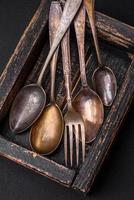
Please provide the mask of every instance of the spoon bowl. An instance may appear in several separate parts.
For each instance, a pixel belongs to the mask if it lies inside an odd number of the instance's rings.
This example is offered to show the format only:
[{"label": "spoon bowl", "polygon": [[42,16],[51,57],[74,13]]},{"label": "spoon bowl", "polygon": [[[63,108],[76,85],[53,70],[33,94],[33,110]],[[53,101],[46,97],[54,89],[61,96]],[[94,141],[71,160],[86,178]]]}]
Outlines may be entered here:
[{"label": "spoon bowl", "polygon": [[104,112],[103,105],[99,97],[94,91],[89,88],[85,87],[87,88],[82,88],[79,92],[75,97],[73,101],[73,105],[76,110],[80,113],[83,118],[85,127],[86,143],[90,143],[91,142],[95,139],[99,129],[103,122],[104,116]]},{"label": "spoon bowl", "polygon": [[92,80],[93,84],[94,87],[96,92],[97,92],[100,97],[102,101],[105,106],[111,106],[116,95],[117,89],[117,85],[115,76],[113,72],[109,67],[105,66],[101,67],[100,67],[95,70],[93,74]]},{"label": "spoon bowl", "polygon": [[31,84],[22,88],[16,97],[15,100],[12,105],[9,118],[9,125],[12,132],[16,132],[18,133],[22,132],[31,126],[36,120],[40,115],[45,106],[46,102],[46,94],[42,87],[41,87],[36,84]]},{"label": "spoon bowl", "polygon": [[63,133],[64,127],[64,122],[62,114],[60,110],[56,104],[49,104],[44,110],[43,112],[37,121],[33,126],[31,130],[30,136],[30,140],[32,148],[33,149],[37,152],[44,155],[48,155],[55,151],[59,145],[61,141]]}]

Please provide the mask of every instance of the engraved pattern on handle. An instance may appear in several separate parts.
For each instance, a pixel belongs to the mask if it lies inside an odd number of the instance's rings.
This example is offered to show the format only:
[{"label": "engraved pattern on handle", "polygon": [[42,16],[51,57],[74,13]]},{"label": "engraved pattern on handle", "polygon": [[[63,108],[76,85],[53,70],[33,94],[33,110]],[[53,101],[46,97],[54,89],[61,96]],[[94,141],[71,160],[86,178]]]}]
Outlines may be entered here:
[{"label": "engraved pattern on handle", "polygon": [[[62,13],[62,11],[61,7],[59,3],[55,1],[53,1],[50,8],[49,19],[49,33],[50,45],[51,47],[54,40],[54,36],[55,37],[58,26],[59,26]],[[55,84],[56,68],[57,63],[59,48],[59,47],[58,45],[57,49],[54,54],[50,64],[51,68],[51,102],[55,102]]]},{"label": "engraved pattern on handle", "polygon": [[38,79],[37,83],[40,85],[41,85],[44,73],[57,47],[61,41],[68,28],[76,14],[82,2],[82,0],[67,0],[65,4],[65,5],[61,19],[60,24],[56,33],[56,35],[50,50],[43,67]]},{"label": "engraved pattern on handle", "polygon": [[70,51],[70,40],[69,42],[70,36],[69,38],[70,33],[69,30],[68,30],[63,39],[61,43],[62,53],[62,54],[63,70],[65,82],[66,93],[67,99],[68,109],[72,108],[71,95],[71,66]]}]

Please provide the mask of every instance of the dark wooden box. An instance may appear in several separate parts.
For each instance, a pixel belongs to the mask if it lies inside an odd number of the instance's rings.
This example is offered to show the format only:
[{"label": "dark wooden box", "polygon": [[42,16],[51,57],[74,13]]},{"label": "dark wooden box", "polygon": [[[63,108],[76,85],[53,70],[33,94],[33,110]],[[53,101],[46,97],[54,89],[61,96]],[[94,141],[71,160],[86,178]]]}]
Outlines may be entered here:
[{"label": "dark wooden box", "polygon": [[[64,166],[64,159],[63,142],[57,151],[48,157],[44,157],[37,154],[30,149],[28,137],[29,137],[29,131],[18,135],[11,133],[8,127],[8,115],[11,104],[15,96],[23,85],[32,82],[36,81],[40,70],[49,50],[48,29],[48,14],[51,1],[46,0],[42,0],[40,5],[23,35],[12,56],[0,77],[0,154],[40,174],[71,188],[77,189],[85,193],[89,191],[100,168],[116,136],[122,121],[131,103],[134,92],[134,28],[125,24],[100,13],[96,12],[97,24],[101,47],[102,54],[106,64],[111,66],[117,78],[118,86],[118,92],[115,100],[113,104],[110,108],[105,108],[105,120],[100,130],[96,139],[92,144],[87,146],[87,153],[85,162],[80,166],[79,170],[71,169]],[[91,83],[91,76],[97,64],[91,35],[90,34],[90,29],[87,21],[86,48],[87,70],[87,75],[90,85]],[[77,85],[74,90],[74,95],[79,88],[80,84],[78,56],[75,38],[73,32],[71,35],[72,61],[72,69],[73,85]],[[56,83],[58,82],[56,90],[57,94],[56,100],[63,110],[66,103],[65,99],[63,78],[62,71],[62,64],[59,59],[57,74],[58,77]],[[45,74],[44,87],[49,95],[49,70],[47,70]]]}]

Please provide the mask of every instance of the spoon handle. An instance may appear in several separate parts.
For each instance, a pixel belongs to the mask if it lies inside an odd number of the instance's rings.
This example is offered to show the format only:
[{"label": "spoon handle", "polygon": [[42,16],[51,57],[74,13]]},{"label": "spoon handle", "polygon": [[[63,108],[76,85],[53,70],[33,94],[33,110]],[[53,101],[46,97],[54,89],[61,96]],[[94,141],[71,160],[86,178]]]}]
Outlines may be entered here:
[{"label": "spoon handle", "polygon": [[[59,2],[53,1],[50,8],[49,19],[49,33],[50,45],[51,47],[54,40],[54,36],[55,37],[58,26],[59,26],[62,13],[62,10]],[[53,56],[50,64],[51,68],[51,102],[55,102],[55,82],[56,68],[58,56],[59,48],[59,46],[58,46]]]},{"label": "spoon handle", "polygon": [[67,0],[65,4],[65,5],[61,19],[59,26],[56,32],[56,35],[53,42],[50,50],[43,67],[38,79],[37,83],[40,85],[41,85],[44,73],[54,53],[57,47],[61,41],[63,37],[71,23],[79,8],[82,2],[82,0]]},{"label": "spoon handle", "polygon": [[100,52],[99,42],[98,41],[97,32],[95,24],[95,14],[94,10],[95,0],[84,0],[84,2],[86,9],[88,15],[91,28],[92,33],[95,46],[97,57],[99,66],[101,67],[102,65],[102,60]]},{"label": "spoon handle", "polygon": [[75,29],[77,42],[78,48],[79,57],[80,65],[80,69],[81,79],[82,85],[83,87],[87,87],[88,86],[87,82],[86,73],[85,67],[86,69],[85,60],[85,53],[84,49],[85,39],[85,16],[86,18],[85,13],[86,15],[85,10],[85,8],[83,4],[82,6],[74,21],[74,25]]},{"label": "spoon handle", "polygon": [[72,108],[71,93],[71,66],[70,51],[70,40],[69,42],[70,38],[70,34],[69,30],[68,30],[63,39],[61,43],[62,54],[63,70],[65,82],[66,93],[67,97],[67,101],[68,109],[71,108]]}]

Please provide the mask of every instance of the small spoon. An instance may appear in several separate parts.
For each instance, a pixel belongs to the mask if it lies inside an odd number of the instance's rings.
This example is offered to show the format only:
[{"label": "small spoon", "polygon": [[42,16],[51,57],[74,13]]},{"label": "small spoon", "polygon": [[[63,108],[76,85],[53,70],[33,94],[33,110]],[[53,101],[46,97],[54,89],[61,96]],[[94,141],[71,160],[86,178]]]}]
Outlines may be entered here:
[{"label": "small spoon", "polygon": [[[51,103],[48,105],[46,107],[37,121],[33,126],[31,130],[30,137],[30,142],[33,149],[37,152],[41,154],[46,155],[51,154],[58,146],[61,140],[63,133],[64,126],[64,122],[62,114],[60,109],[57,104],[56,104],[54,95],[55,87],[55,77],[56,71],[57,59],[59,50],[59,46],[52,58],[51,65]],[[54,39],[57,28],[59,25],[60,20],[62,12],[61,8],[59,3],[55,1],[56,2],[53,2],[50,9],[49,20],[49,30],[50,44],[51,46]]]},{"label": "small spoon", "polygon": [[88,14],[91,27],[91,29],[93,36],[95,46],[98,62],[98,67],[94,72],[92,77],[93,85],[96,91],[100,97],[102,101],[105,106],[111,106],[113,102],[117,92],[117,85],[116,78],[112,70],[108,67],[104,65],[103,65],[101,56],[100,51],[97,34],[95,23],[95,19],[94,8],[95,0],[84,0],[85,6]]},{"label": "small spoon", "polygon": [[80,63],[80,67],[81,79],[82,87],[81,89],[76,96],[73,101],[73,104],[76,111],[80,113],[83,118],[85,127],[86,135],[86,143],[88,143],[94,140],[97,134],[99,129],[103,122],[104,116],[104,112],[103,105],[98,95],[92,90],[90,88],[88,85],[86,76],[85,65],[85,57],[84,48],[85,28],[85,8],[83,5],[75,19],[74,23],[77,41],[78,47],[79,57]]},{"label": "small spoon", "polygon": [[81,4],[82,0],[77,0],[73,1],[71,0],[67,0],[65,4],[63,12],[60,23],[58,28],[52,45],[48,55],[41,72],[38,79],[37,84],[31,84],[24,87],[21,90],[16,97],[12,105],[9,118],[9,125],[12,132],[18,133],[22,132],[30,127],[38,118],[42,112],[45,106],[46,102],[46,94],[44,90],[41,85],[44,73],[54,53],[62,39],[64,35],[72,21],[78,10]]}]

